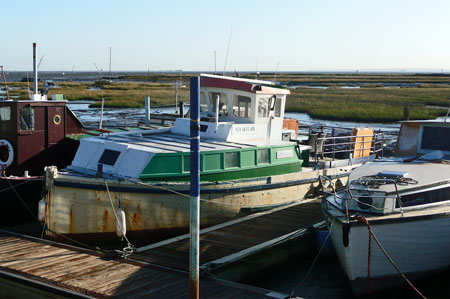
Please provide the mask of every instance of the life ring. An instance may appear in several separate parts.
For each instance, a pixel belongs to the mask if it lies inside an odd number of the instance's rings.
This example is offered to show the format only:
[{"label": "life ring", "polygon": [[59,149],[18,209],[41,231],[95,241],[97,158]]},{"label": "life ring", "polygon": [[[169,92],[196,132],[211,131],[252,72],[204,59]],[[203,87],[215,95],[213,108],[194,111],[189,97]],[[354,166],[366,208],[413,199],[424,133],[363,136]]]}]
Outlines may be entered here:
[{"label": "life ring", "polygon": [[5,161],[2,160],[2,157],[0,157],[0,167],[4,169],[10,166],[12,163],[14,159],[14,152],[12,144],[8,141],[4,139],[1,139],[0,142],[0,147],[4,146],[7,147],[8,153],[8,159]]}]

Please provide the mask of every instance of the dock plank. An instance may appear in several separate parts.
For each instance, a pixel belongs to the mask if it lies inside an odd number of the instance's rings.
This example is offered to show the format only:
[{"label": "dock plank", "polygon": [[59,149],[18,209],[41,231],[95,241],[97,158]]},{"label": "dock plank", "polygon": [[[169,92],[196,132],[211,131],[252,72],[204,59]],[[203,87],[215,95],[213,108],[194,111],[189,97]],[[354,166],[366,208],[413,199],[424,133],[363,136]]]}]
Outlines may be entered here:
[{"label": "dock plank", "polygon": [[[103,253],[78,248],[49,241],[16,235],[5,231],[0,231],[0,269],[4,275],[10,275],[12,279],[21,279],[28,284],[39,287],[54,289],[56,293],[67,292],[67,296],[73,297],[74,293],[80,296],[134,298],[150,297],[155,298],[167,297],[184,298],[189,296],[188,283],[188,273],[164,268],[144,262],[130,259],[109,260]],[[236,297],[261,298],[266,296],[271,291],[252,287],[243,287],[237,284],[228,284],[208,278],[201,279],[200,290],[211,295],[201,297],[214,297],[227,298]],[[6,254],[3,250],[3,246],[9,250]]]},{"label": "dock plank", "polygon": [[[203,265],[225,257],[235,255],[240,252],[246,252],[259,245],[308,227],[322,220],[321,204],[319,200],[312,200],[291,205],[271,211],[264,212],[259,215],[253,215],[241,221],[229,221],[230,225],[224,224],[216,229],[208,230],[200,235],[200,264]],[[134,258],[145,261],[154,262],[169,267],[187,271],[189,267],[189,238],[183,238],[168,242],[163,242],[161,246],[157,246],[133,255]]]}]

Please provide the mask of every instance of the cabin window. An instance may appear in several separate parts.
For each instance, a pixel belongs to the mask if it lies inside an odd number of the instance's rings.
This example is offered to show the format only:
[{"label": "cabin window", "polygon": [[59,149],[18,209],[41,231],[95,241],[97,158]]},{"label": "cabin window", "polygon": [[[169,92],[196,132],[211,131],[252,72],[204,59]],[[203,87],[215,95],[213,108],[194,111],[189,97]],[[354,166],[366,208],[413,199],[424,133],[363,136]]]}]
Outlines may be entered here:
[{"label": "cabin window", "polygon": [[274,109],[275,109],[274,113],[274,117],[281,117],[281,107],[282,99],[280,98],[276,98],[275,103],[275,105]]},{"label": "cabin window", "polygon": [[21,108],[20,109],[20,130],[34,130],[35,128],[35,111],[34,107],[26,106]]},{"label": "cabin window", "polygon": [[421,150],[433,150],[450,151],[450,138],[441,138],[441,136],[450,136],[450,127],[442,127],[424,126],[423,129],[421,144]]},{"label": "cabin window", "polygon": [[200,112],[208,112],[208,106],[205,94],[206,93],[202,92],[200,94]]},{"label": "cabin window", "polygon": [[11,118],[11,108],[9,107],[0,107],[0,127],[1,131],[5,132],[10,130]]},{"label": "cabin window", "polygon": [[226,152],[225,155],[225,167],[228,168],[235,167],[239,167],[239,152]]},{"label": "cabin window", "polygon": [[233,98],[233,114],[235,117],[246,118],[250,118],[251,116],[251,98],[246,96],[234,95]]},{"label": "cabin window", "polygon": [[113,166],[116,162],[121,153],[122,152],[113,150],[105,149],[103,153],[98,162],[99,163],[108,165]]},{"label": "cabin window", "polygon": [[270,110],[269,103],[270,102],[269,99],[271,99],[266,97],[262,97],[258,99],[258,118],[267,118],[269,115],[269,108]]},{"label": "cabin window", "polygon": [[[450,187],[443,188],[432,190],[401,196],[401,201],[403,207],[413,206],[432,203],[444,201],[449,200],[450,196]],[[398,200],[396,203],[396,208],[400,208]]]},{"label": "cabin window", "polygon": [[269,153],[270,153],[269,149],[259,149],[258,152],[258,158],[257,160],[258,164],[268,164],[270,162],[269,157]]},{"label": "cabin window", "polygon": [[219,97],[219,115],[228,115],[228,111],[226,94],[225,93],[211,92],[209,93],[209,97],[212,109],[212,112],[215,113],[216,109],[216,101],[218,95]]}]

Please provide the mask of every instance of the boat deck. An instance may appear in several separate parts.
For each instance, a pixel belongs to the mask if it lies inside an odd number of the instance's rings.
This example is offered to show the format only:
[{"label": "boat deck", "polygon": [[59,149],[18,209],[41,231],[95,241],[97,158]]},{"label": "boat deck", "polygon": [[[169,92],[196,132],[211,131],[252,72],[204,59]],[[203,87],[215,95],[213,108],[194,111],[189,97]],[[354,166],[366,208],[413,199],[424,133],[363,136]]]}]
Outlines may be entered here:
[{"label": "boat deck", "polygon": [[[17,235],[0,230],[0,277],[8,281],[7,285],[11,287],[11,281],[15,281],[20,287],[6,288],[2,279],[0,292],[3,296],[14,294],[20,296],[22,290],[33,288],[27,292],[33,296],[42,295],[43,289],[47,292],[46,297],[56,293],[65,297],[85,297],[156,298],[187,298],[189,294],[187,273],[128,259],[111,259],[105,254],[39,239]],[[259,288],[234,283],[202,278],[200,282],[200,293],[202,298],[230,298],[243,297],[247,298],[276,297],[285,297],[281,294]]]},{"label": "boat deck", "polygon": [[[317,223],[323,218],[319,200],[313,200],[306,202],[296,203],[267,211],[251,215],[204,229],[200,231],[200,266],[203,270],[209,267],[215,268],[220,265],[236,261],[246,256],[256,253],[273,245],[305,233],[308,228]],[[137,249],[137,253],[133,255],[134,259],[140,260],[165,266],[171,268],[187,271],[189,267],[189,253],[190,243],[189,234],[177,237]]]}]

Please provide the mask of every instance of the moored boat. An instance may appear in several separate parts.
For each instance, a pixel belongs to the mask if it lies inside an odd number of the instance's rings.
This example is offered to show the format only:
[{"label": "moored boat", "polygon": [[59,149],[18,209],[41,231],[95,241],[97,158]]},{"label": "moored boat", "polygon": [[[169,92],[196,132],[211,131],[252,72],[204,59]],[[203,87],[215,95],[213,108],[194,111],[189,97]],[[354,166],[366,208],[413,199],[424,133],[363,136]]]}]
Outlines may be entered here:
[{"label": "moored boat", "polygon": [[[396,147],[396,158],[384,159],[357,168],[350,175],[346,187],[336,190],[324,198],[322,202],[332,241],[341,264],[347,274],[355,293],[359,295],[399,285],[406,285],[412,281],[450,267],[450,143],[448,137],[450,133],[450,124],[445,121],[410,121],[402,123]],[[406,275],[407,280],[399,274]]]},{"label": "moored boat", "polygon": [[[327,175],[335,179],[343,179],[356,166],[365,161],[371,160],[375,157],[373,130],[370,137],[356,134],[351,141],[351,155],[339,160],[329,156],[330,143],[325,147],[324,137],[314,138],[314,159],[308,161],[312,147],[283,137],[284,107],[289,90],[271,82],[210,75],[201,75],[200,103],[201,109],[200,134],[201,226],[209,226],[254,211],[271,208],[301,200],[316,189],[319,175]],[[157,130],[104,135],[83,140],[71,165],[60,171],[53,167],[47,168],[46,197],[42,203],[46,211],[42,219],[48,225],[48,237],[58,238],[62,235],[75,239],[98,242],[102,239],[116,239],[118,212],[125,217],[127,236],[136,239],[142,236],[171,235],[187,231],[189,224],[189,176],[190,172],[189,119],[178,118],[172,128]]]},{"label": "moored boat", "polygon": [[[63,167],[70,164],[76,152],[79,142],[71,137],[83,135],[83,125],[67,106],[67,101],[55,100],[48,100],[46,95],[38,92],[38,84],[36,60],[36,44],[33,44],[34,62],[34,91],[29,100],[8,100],[0,101],[0,168],[2,173],[0,177],[0,188],[3,206],[0,213],[0,224],[13,224],[26,220],[33,219],[37,210],[37,204],[40,199],[42,192],[44,166],[57,165]],[[31,210],[31,214],[25,210]]]}]

